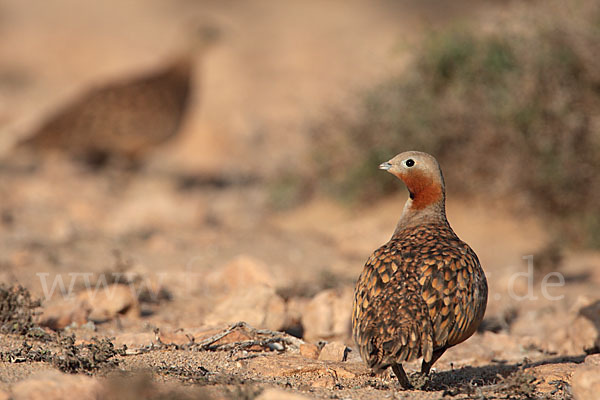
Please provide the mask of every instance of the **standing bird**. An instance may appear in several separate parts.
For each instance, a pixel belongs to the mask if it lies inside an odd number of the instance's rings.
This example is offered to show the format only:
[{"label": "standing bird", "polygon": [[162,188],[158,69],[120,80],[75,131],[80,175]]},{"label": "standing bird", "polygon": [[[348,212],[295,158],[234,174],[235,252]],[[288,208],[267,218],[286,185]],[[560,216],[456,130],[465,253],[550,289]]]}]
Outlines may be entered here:
[{"label": "standing bird", "polygon": [[189,104],[192,84],[192,75],[196,59],[201,56],[205,47],[213,41],[216,36],[216,30],[211,27],[201,27],[189,40],[184,49],[163,66],[151,72],[111,82],[89,90],[51,116],[29,137],[18,144],[19,147],[33,150],[37,152],[56,151],[93,165],[102,165],[109,159],[117,159],[133,163],[141,160],[152,150],[177,134]]},{"label": "standing bird", "polygon": [[486,307],[488,290],[485,274],[474,251],[455,234],[447,221],[445,211],[445,186],[440,166],[434,157],[423,152],[409,151],[398,155],[379,167],[401,179],[408,188],[409,196],[398,224],[390,240],[374,252],[366,263],[356,285],[352,317],[352,332],[362,358],[377,374],[391,366],[402,387],[408,389],[412,387],[401,363],[423,357],[421,374],[427,375],[431,367],[447,349],[464,341],[474,333],[483,318]]}]

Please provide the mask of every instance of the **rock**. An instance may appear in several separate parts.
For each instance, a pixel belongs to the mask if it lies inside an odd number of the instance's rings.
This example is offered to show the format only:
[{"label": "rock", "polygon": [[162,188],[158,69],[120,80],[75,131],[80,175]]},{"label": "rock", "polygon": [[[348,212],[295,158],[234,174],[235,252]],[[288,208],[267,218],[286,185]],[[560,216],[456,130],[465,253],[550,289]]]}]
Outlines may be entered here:
[{"label": "rock", "polygon": [[160,331],[158,336],[160,341],[164,344],[179,345],[184,345],[190,343],[194,340],[193,336],[192,336],[181,330],[175,331],[168,331],[166,332]]},{"label": "rock", "polygon": [[305,396],[280,389],[276,388],[266,388],[257,398],[256,396],[255,400],[307,400],[311,398]]},{"label": "rock", "polygon": [[355,371],[360,370],[360,373],[364,373],[362,369],[363,365],[358,364],[358,369],[356,365],[352,366],[348,365],[344,362],[345,363],[338,363],[334,364],[328,363],[329,370],[333,372],[336,378],[343,378],[354,379],[358,375]]},{"label": "rock", "polygon": [[238,330],[234,330],[214,343],[216,345],[221,345],[231,343],[247,341],[252,339],[249,335],[242,331]]},{"label": "rock", "polygon": [[101,288],[97,291],[93,290],[85,290],[78,295],[78,298],[84,308],[89,310],[88,319],[98,323],[104,322],[113,319],[119,314],[139,315],[139,303],[131,287],[127,285],[116,284],[112,284]]},{"label": "rock", "polygon": [[89,310],[82,306],[81,302],[76,299],[72,298],[70,299],[53,301],[44,307],[42,312],[38,318],[38,324],[56,331],[61,330],[74,323],[82,325],[88,322],[88,318]]},{"label": "rock", "polygon": [[347,288],[343,290],[328,289],[317,294],[306,306],[302,315],[302,324],[304,328],[304,338],[313,341],[319,339],[343,338],[350,335],[350,320],[353,297],[353,289]]},{"label": "rock", "polygon": [[319,353],[320,353],[319,349],[316,345],[309,343],[304,343],[300,345],[300,354],[304,357],[311,359],[316,360],[319,358]]},{"label": "rock", "polygon": [[182,333],[193,337],[195,342],[200,342],[213,336],[223,331],[229,327],[228,325],[224,325],[220,326],[198,326],[190,328],[185,328]]},{"label": "rock", "polygon": [[322,376],[315,379],[311,381],[311,386],[317,388],[326,388],[331,389],[335,386],[336,382],[335,378],[330,374],[329,374]]},{"label": "rock", "polygon": [[266,264],[259,260],[242,254],[227,264],[209,272],[205,278],[205,284],[212,290],[229,292],[245,288],[249,288],[257,286],[275,287],[275,279],[269,270]]},{"label": "rock", "polygon": [[539,391],[544,393],[551,392],[557,388],[552,382],[555,381],[561,381],[570,382],[573,374],[578,365],[574,363],[562,363],[558,364],[544,364],[525,370],[534,374],[533,375],[541,380],[541,382],[537,384],[536,389]]},{"label": "rock", "polygon": [[73,375],[51,371],[22,381],[15,384],[12,389],[13,400],[56,400],[68,398],[86,399],[93,400],[100,398],[100,394],[102,386],[98,380],[84,375]]},{"label": "rock", "polygon": [[567,352],[576,354],[600,345],[600,300],[596,298],[592,298],[588,296],[580,296],[570,311],[571,317],[571,321],[567,326],[567,340],[565,344]]},{"label": "rock", "polygon": [[259,328],[265,328],[273,330],[279,330],[283,328],[286,321],[286,308],[284,300],[277,294],[273,288],[265,286],[256,286],[252,288],[248,288],[233,292],[217,303],[212,313],[207,315],[204,322],[208,325],[216,325],[244,321],[250,325]]},{"label": "rock", "polygon": [[363,361],[357,348],[348,348],[347,351],[346,356],[346,360],[347,362],[358,363],[362,363]]},{"label": "rock", "polygon": [[287,308],[288,318],[291,326],[295,321],[301,323],[302,317],[304,313],[309,302],[309,300],[305,298],[297,297],[290,297],[287,302]]},{"label": "rock", "polygon": [[371,373],[364,363],[330,362],[315,361],[304,357],[298,354],[286,354],[276,354],[253,358],[244,362],[248,370],[265,377],[303,377],[303,379],[311,380],[324,376],[334,376],[340,379],[351,379],[357,376]]},{"label": "rock", "polygon": [[296,354],[286,354],[273,357],[269,355],[255,358],[247,360],[247,369],[262,376],[271,377],[284,377],[307,374],[313,373],[326,370],[326,365],[317,361],[308,359]]},{"label": "rock", "polygon": [[[487,331],[482,334],[481,343],[483,352],[480,355],[485,357],[486,354],[489,357],[515,360],[523,357],[523,347],[519,338],[506,332],[500,332],[496,333]],[[461,351],[472,351],[471,349],[455,346]]]},{"label": "rock", "polygon": [[584,365],[576,369],[573,374],[571,384],[574,398],[578,400],[594,400],[598,398],[600,391],[600,366],[596,365],[592,366],[588,365]]},{"label": "rock", "polygon": [[346,357],[348,351],[347,347],[343,343],[334,341],[326,344],[322,349],[319,355],[318,359],[321,361],[344,361]]},{"label": "rock", "polygon": [[139,349],[144,347],[149,346],[156,341],[156,335],[152,332],[143,332],[139,333],[124,333],[116,336],[112,343],[117,347],[120,347],[126,345],[128,349]]},{"label": "rock", "polygon": [[600,354],[592,354],[585,357],[584,364],[588,366],[600,366]]}]

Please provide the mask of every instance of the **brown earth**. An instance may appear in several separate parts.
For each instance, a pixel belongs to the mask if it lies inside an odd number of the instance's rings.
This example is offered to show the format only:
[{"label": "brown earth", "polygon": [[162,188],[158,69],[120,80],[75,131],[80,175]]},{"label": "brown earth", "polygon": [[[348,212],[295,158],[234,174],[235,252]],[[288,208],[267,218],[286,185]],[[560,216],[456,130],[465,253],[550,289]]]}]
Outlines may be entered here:
[{"label": "brown earth", "polygon": [[[272,207],[273,189],[268,179],[282,168],[300,168],[309,155],[304,125],[334,106],[351,102],[353,92],[404,64],[422,27],[469,18],[485,23],[492,16],[509,12],[509,7],[485,2],[476,7],[462,2],[441,9],[402,3],[316,2],[148,1],[134,0],[98,2],[92,5],[72,0],[51,3],[0,2],[0,147],[8,155],[12,144],[50,111],[91,84],[147,68],[164,59],[177,44],[181,29],[190,20],[205,20],[222,30],[220,41],[198,67],[197,98],[181,137],[156,152],[141,171],[92,170],[59,158],[42,161],[30,159],[0,165],[0,283],[22,285],[43,302],[37,321],[51,337],[2,334],[0,372],[0,398],[224,398],[443,398],[569,398],[574,393],[584,400],[598,385],[598,358],[593,354],[600,345],[599,253],[570,250],[556,260],[547,255],[546,221],[515,214],[504,203],[458,198],[449,187],[448,216],[456,232],[477,251],[488,278],[490,297],[483,329],[463,344],[450,350],[437,363],[427,388],[402,392],[391,376],[373,377],[352,350],[349,322],[353,284],[370,252],[390,237],[406,195],[391,196],[368,206],[348,207],[319,196],[293,209],[277,210]],[[119,352],[96,342],[91,338],[109,338]],[[528,281],[527,256],[533,254],[533,277]],[[251,325],[227,330],[230,325],[242,320]],[[559,271],[565,284],[552,286],[559,278],[548,272]],[[71,333],[77,337],[72,344],[64,341]],[[62,331],[61,340],[49,328]]]}]

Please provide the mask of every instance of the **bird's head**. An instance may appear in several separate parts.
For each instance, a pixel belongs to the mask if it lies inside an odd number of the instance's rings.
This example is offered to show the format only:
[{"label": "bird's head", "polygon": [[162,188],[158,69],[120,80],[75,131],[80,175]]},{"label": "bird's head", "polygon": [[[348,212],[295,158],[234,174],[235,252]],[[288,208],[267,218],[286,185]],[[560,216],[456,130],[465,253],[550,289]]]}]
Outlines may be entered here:
[{"label": "bird's head", "polygon": [[385,170],[399,178],[405,183],[410,194],[409,209],[416,210],[421,210],[433,204],[444,203],[445,190],[444,181],[440,166],[434,157],[426,153],[415,151],[409,151],[399,154],[390,160],[381,164],[379,168]]}]

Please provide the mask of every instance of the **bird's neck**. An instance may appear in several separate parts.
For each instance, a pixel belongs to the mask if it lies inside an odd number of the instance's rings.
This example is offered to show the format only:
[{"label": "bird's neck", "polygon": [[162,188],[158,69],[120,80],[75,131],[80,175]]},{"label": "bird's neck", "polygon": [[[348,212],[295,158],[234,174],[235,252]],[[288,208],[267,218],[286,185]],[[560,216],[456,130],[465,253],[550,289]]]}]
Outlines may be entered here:
[{"label": "bird's neck", "polygon": [[446,217],[445,206],[445,195],[443,189],[439,187],[439,190],[424,192],[410,193],[409,199],[406,202],[400,219],[396,228],[395,233],[406,228],[429,223],[448,224]]}]

